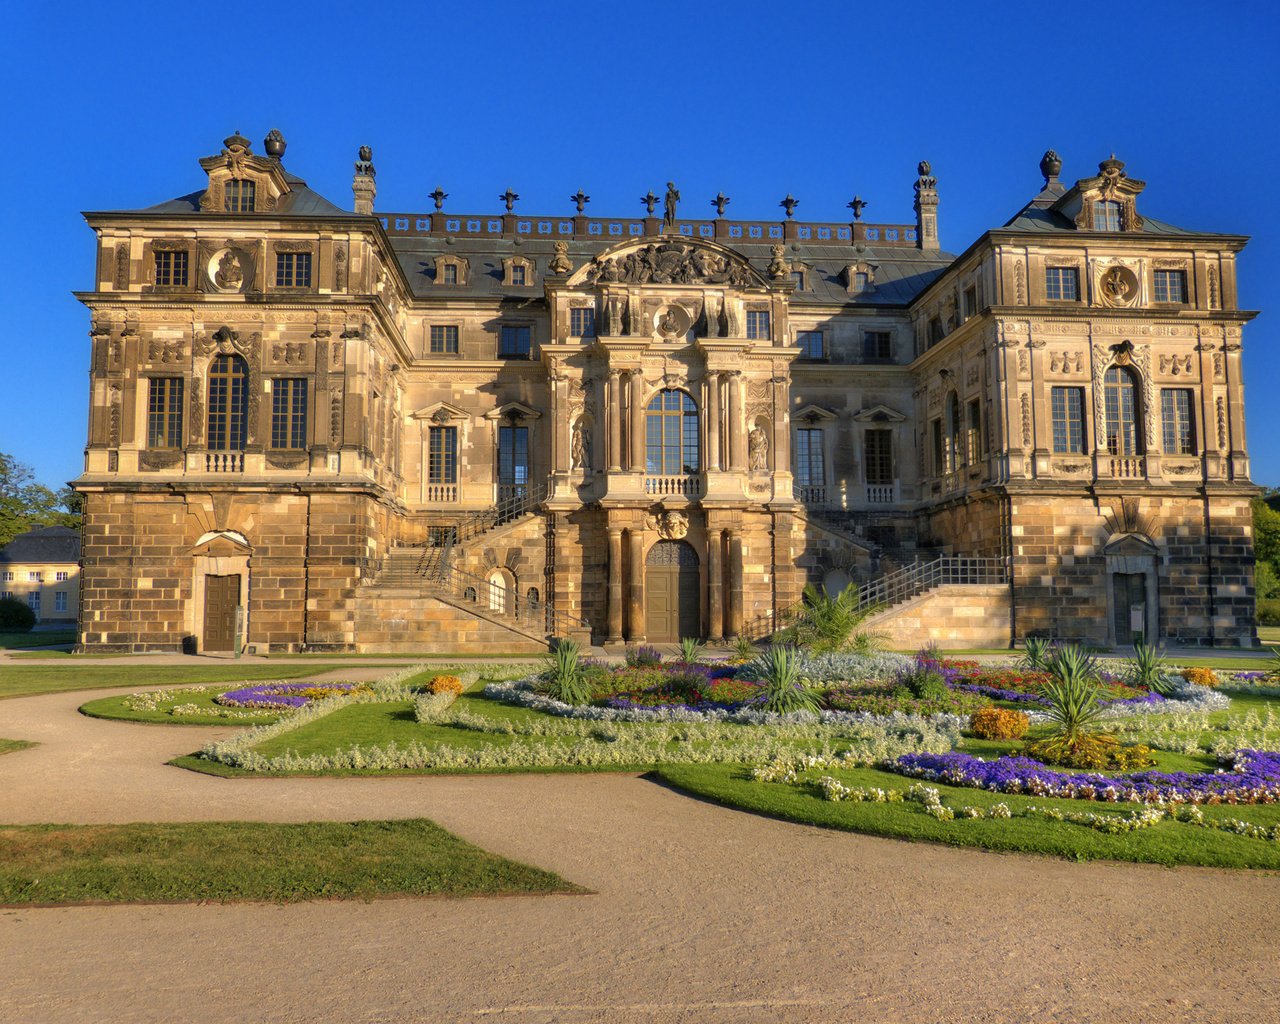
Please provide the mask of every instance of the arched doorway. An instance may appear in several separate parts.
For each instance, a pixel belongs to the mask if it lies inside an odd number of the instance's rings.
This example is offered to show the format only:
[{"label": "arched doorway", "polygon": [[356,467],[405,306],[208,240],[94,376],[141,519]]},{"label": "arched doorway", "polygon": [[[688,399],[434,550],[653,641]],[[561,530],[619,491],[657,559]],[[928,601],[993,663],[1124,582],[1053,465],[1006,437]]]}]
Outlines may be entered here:
[{"label": "arched doorway", "polygon": [[650,550],[646,559],[646,631],[648,639],[655,642],[674,643],[685,637],[701,637],[699,559],[693,547],[685,541],[665,540],[656,543]]},{"label": "arched doorway", "polygon": [[506,569],[495,569],[488,576],[488,599],[487,603],[489,610],[503,614],[507,614],[513,611],[513,603],[511,599],[514,593],[514,580]]}]

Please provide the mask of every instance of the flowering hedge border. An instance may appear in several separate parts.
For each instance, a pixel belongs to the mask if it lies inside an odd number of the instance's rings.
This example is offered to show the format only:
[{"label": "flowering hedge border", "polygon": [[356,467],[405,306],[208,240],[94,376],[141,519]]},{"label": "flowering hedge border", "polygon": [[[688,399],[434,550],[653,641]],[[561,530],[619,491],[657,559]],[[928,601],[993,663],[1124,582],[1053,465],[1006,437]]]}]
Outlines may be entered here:
[{"label": "flowering hedge border", "polygon": [[1280,753],[1241,748],[1226,759],[1230,769],[1209,773],[1165,772],[1147,771],[1118,776],[1058,771],[1025,757],[1008,756],[989,761],[963,752],[908,754],[884,764],[884,768],[897,774],[957,786],[983,789],[995,792],[1111,802],[1241,804],[1280,802]]}]

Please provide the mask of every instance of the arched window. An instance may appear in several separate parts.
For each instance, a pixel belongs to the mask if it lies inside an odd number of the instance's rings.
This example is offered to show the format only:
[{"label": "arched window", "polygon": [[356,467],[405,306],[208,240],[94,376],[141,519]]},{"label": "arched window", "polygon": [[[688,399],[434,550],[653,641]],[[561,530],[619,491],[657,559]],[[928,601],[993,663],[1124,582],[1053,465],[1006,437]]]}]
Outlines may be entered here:
[{"label": "arched window", "polygon": [[248,369],[244,359],[237,355],[218,355],[210,366],[208,385],[208,408],[207,431],[208,448],[212,451],[243,451],[246,445],[248,420]]},{"label": "arched window", "polygon": [[1125,367],[1113,367],[1106,371],[1104,378],[1104,401],[1106,442],[1109,453],[1118,456],[1131,456],[1143,454],[1143,441],[1139,427],[1139,404],[1136,381],[1132,372]]},{"label": "arched window", "polygon": [[648,474],[672,476],[696,473],[700,470],[699,432],[698,412],[693,399],[684,391],[667,389],[657,393],[649,404],[646,417],[646,470]]}]

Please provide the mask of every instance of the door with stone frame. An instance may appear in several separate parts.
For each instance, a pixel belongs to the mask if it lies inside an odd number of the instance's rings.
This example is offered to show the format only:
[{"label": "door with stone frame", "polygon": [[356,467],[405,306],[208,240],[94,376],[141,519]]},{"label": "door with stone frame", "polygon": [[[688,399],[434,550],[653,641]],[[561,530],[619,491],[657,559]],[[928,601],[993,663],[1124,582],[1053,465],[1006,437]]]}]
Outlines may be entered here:
[{"label": "door with stone frame", "polygon": [[645,588],[646,634],[651,642],[674,643],[685,637],[701,637],[699,560],[693,547],[685,541],[666,540],[657,542],[651,549],[646,559]]},{"label": "door with stone frame", "polygon": [[206,575],[205,580],[205,596],[202,650],[209,652],[230,652],[234,650],[237,611],[239,606],[241,583],[241,575]]},{"label": "door with stone frame", "polygon": [[1146,573],[1113,573],[1114,604],[1113,609],[1114,618],[1113,627],[1117,645],[1128,645],[1132,642],[1136,632],[1133,628],[1134,618],[1134,609],[1141,609],[1141,633],[1144,639],[1150,639],[1146,635],[1147,588]]}]

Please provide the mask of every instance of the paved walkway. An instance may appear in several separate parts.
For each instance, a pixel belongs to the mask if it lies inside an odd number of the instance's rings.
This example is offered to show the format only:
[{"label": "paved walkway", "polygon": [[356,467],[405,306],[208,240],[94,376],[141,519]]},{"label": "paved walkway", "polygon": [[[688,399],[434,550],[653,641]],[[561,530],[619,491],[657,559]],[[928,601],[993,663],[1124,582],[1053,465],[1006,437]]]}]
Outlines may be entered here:
[{"label": "paved walkway", "polygon": [[596,891],[596,895],[464,900],[405,900],[269,905],[111,907],[0,911],[0,1018],[7,1022],[441,1022],[502,1020],[530,1024],[721,1022],[1247,1022],[1280,1021],[1280,875],[1111,864],[1085,864],[904,843],[798,826],[727,810],[621,775],[544,775],[436,778],[223,780],[165,767],[162,762],[228,730],[111,723],[77,715],[84,692],[0,701],[0,736],[40,741],[41,746],[0,757],[0,821],[299,820],[426,816],[490,850],[547,868]]}]

